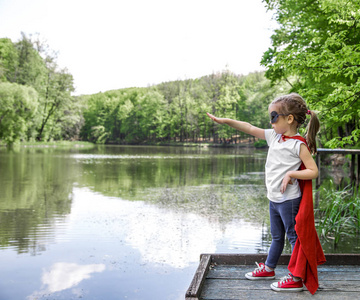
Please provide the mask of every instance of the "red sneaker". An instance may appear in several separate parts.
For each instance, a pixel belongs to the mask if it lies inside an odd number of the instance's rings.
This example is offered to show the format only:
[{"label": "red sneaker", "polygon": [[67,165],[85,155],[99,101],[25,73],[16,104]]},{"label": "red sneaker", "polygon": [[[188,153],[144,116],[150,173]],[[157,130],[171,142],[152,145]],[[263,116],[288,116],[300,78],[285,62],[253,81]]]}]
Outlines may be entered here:
[{"label": "red sneaker", "polygon": [[265,280],[274,279],[275,277],[275,272],[273,271],[270,272],[266,271],[264,262],[259,264],[256,261],[257,268],[252,272],[246,273],[245,276],[247,279],[252,280]]},{"label": "red sneaker", "polygon": [[293,276],[289,273],[290,274],[282,278],[281,279],[279,282],[275,282],[270,285],[271,289],[273,289],[274,291],[283,292],[281,291],[290,292],[298,292],[303,291],[303,283],[301,279],[297,281],[294,280]]}]

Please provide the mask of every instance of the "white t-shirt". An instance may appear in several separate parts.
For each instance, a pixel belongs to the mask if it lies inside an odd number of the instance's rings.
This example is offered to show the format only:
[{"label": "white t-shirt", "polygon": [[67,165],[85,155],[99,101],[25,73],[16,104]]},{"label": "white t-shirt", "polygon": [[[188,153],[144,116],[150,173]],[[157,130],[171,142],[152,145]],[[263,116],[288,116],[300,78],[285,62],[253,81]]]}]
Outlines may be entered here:
[{"label": "white t-shirt", "polygon": [[300,152],[300,145],[304,142],[294,139],[289,139],[283,142],[279,142],[281,138],[281,134],[276,134],[273,129],[265,129],[265,137],[269,147],[265,169],[265,173],[267,192],[267,196],[269,200],[279,203],[300,197],[301,193],[298,181],[297,179],[292,178],[292,184],[288,184],[286,190],[283,195],[280,191],[281,184],[285,176],[286,172],[298,170],[302,162],[299,156]]}]

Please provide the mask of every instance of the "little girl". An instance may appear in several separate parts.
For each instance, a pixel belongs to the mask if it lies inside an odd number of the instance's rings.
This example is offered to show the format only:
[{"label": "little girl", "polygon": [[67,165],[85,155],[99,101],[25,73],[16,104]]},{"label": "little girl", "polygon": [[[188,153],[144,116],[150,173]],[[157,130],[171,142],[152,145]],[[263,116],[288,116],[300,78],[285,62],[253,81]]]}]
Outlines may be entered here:
[{"label": "little girl", "polygon": [[[316,145],[315,138],[319,128],[319,121],[315,113],[307,109],[305,101],[297,94],[293,93],[275,99],[269,106],[270,122],[273,129],[262,129],[245,122],[224,118],[218,118],[208,113],[207,114],[211,119],[220,124],[226,124],[236,129],[254,136],[260,139],[265,139],[269,147],[265,168],[267,193],[269,204],[272,240],[266,262],[258,264],[255,270],[246,274],[245,277],[250,280],[267,279],[274,279],[276,266],[283,250],[285,233],[294,251],[294,249],[298,236],[295,230],[295,218],[298,213],[302,195],[298,180],[311,180],[318,177],[318,168],[310,153],[316,153]],[[306,278],[295,277],[291,273],[270,286],[275,291],[303,291],[303,279],[306,285]],[[307,114],[311,116],[306,135],[306,140],[299,135],[298,128],[305,122]],[[317,268],[315,277],[317,282]],[[302,170],[299,169],[302,164]]]}]

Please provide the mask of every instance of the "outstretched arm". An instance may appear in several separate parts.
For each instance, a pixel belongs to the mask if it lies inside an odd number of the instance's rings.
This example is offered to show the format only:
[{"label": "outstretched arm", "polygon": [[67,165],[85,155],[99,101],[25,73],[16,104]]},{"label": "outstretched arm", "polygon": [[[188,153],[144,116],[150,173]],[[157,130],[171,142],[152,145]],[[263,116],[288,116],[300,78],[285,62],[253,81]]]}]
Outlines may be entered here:
[{"label": "outstretched arm", "polygon": [[219,124],[226,124],[238,130],[256,137],[260,139],[265,139],[265,130],[254,126],[249,123],[241,121],[234,120],[226,118],[218,118],[208,113],[207,114],[211,119]]}]

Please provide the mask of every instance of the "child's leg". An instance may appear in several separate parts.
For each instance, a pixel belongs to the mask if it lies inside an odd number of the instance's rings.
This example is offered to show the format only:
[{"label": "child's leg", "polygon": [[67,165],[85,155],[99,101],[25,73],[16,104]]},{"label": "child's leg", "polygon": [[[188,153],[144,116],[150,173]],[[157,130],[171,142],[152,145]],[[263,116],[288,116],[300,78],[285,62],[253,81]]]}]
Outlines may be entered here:
[{"label": "child's leg", "polygon": [[[296,224],[295,218],[298,212],[301,200],[301,197],[288,201],[290,205],[288,205],[284,206],[284,211],[282,212],[284,224],[285,229],[287,237],[292,247],[292,251],[294,249],[297,238],[297,234],[295,230],[295,222]],[[302,278],[294,277],[293,277],[295,281],[299,280]]]},{"label": "child's leg", "polygon": [[[286,231],[287,236],[291,244],[293,249],[295,245],[297,239],[297,235],[295,229],[295,218],[298,212],[300,202],[301,198],[296,198],[298,199],[289,200],[279,204],[277,208],[278,208],[278,212],[281,217],[284,227],[284,231]],[[303,290],[303,284],[301,278],[297,278],[290,275],[284,277],[278,282],[271,284],[271,289],[278,291],[287,291],[298,292]]]},{"label": "child's leg", "polygon": [[277,264],[279,258],[282,252],[284,244],[285,230],[282,222],[281,217],[276,208],[273,202],[270,201],[270,219],[271,227],[272,241],[267,259],[264,265],[263,263],[258,264],[258,268],[257,268],[252,272],[246,273],[245,276],[246,278],[251,280],[264,279],[275,279],[275,274],[274,270]]},{"label": "child's leg", "polygon": [[284,225],[287,237],[291,245],[293,250],[294,247],[297,239],[297,234],[295,230],[295,222],[296,224],[295,218],[298,212],[301,199],[301,197],[299,198],[294,199],[284,202],[284,205],[281,207],[280,212]]},{"label": "child's leg", "polygon": [[269,205],[270,219],[272,242],[270,247],[269,252],[265,265],[269,267],[274,269],[276,266],[283,250],[284,246],[285,230],[280,211],[280,207],[281,207],[283,203],[275,203],[270,201]]}]

